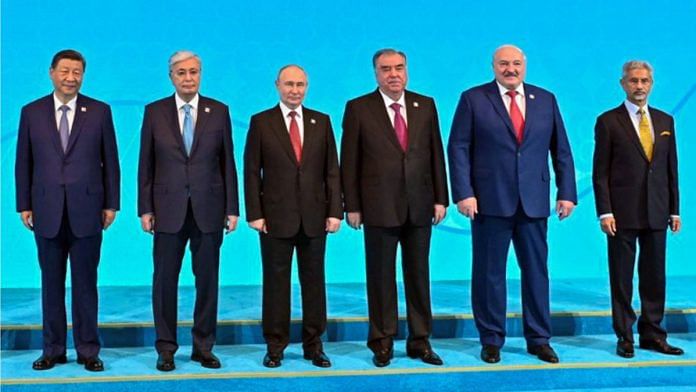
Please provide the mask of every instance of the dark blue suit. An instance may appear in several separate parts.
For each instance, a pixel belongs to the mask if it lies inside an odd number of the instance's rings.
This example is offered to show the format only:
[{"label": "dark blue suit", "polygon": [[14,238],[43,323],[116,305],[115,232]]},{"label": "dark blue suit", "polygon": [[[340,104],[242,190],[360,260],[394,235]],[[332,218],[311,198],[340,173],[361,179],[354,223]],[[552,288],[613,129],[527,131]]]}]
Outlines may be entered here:
[{"label": "dark blue suit", "polygon": [[32,211],[35,235],[42,274],[42,297],[44,354],[50,356],[63,355],[66,347],[65,280],[67,259],[70,255],[73,299],[72,311],[75,346],[79,355],[88,358],[97,355],[100,346],[97,330],[97,266],[99,261],[102,236],[102,209],[118,210],[120,206],[120,173],[114,127],[110,108],[107,104],[81,95],[77,97],[75,115],[66,152],[62,148],[56,122],[56,110],[52,94],[23,106],[20,120],[15,168],[17,212]]},{"label": "dark blue suit", "polygon": [[465,91],[462,95],[454,117],[448,148],[453,200],[457,202],[470,197],[477,197],[478,213],[472,222],[473,254],[472,298],[474,314],[482,343],[502,347],[505,335],[506,287],[505,278],[507,253],[512,239],[522,274],[522,295],[524,322],[524,334],[530,346],[549,343],[550,325],[547,264],[546,221],[551,211],[549,186],[550,178],[548,159],[550,153],[556,177],[557,194],[555,199],[577,202],[574,168],[571,150],[555,97],[549,91],[524,83],[526,111],[522,144],[517,143],[513,126],[497,85],[494,81]]}]

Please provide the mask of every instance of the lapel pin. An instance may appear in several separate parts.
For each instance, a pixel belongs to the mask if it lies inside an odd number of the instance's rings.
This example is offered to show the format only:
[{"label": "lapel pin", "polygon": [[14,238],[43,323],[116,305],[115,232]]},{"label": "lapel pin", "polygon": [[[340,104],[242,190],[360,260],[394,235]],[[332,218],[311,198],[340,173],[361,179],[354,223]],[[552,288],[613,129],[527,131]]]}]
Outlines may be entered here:
[{"label": "lapel pin", "polygon": [[210,113],[210,109],[209,107],[205,107],[204,110],[206,113]]},{"label": "lapel pin", "polygon": [[81,108],[81,112],[86,112],[87,110],[87,108],[83,106]]},{"label": "lapel pin", "polygon": [[662,131],[660,134],[660,136],[670,136],[671,134],[671,132],[667,131]]},{"label": "lapel pin", "polygon": [[535,98],[534,94],[530,94],[529,97],[531,99],[535,99]]},{"label": "lapel pin", "polygon": [[419,107],[419,103],[416,101],[413,102],[413,107],[417,107],[415,108]]},{"label": "lapel pin", "polygon": [[316,124],[316,120],[313,118],[311,118],[310,121],[311,124]]}]

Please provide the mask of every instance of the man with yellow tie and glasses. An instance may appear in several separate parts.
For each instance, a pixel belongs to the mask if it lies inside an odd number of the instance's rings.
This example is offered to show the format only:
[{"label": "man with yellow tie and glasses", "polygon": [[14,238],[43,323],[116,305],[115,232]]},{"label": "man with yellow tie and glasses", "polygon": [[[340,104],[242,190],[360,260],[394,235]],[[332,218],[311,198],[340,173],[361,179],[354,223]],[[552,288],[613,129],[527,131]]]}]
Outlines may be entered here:
[{"label": "man with yellow tie and glasses", "polygon": [[671,355],[681,355],[684,351],[667,343],[667,332],[661,325],[664,316],[666,279],[665,270],[666,227],[676,234],[680,229],[677,157],[673,117],[664,112],[648,106],[647,100],[653,86],[653,67],[645,61],[629,61],[624,64],[620,83],[626,94],[626,99],[621,105],[600,115],[595,125],[595,146],[593,164],[593,182],[597,213],[599,217],[601,230],[607,234],[609,270],[611,292],[613,327],[618,339],[616,354],[627,359],[634,356],[633,326],[637,316],[632,308],[633,280],[637,241],[640,249],[638,257],[639,293],[641,301],[641,312],[638,321],[639,344],[641,348]]}]

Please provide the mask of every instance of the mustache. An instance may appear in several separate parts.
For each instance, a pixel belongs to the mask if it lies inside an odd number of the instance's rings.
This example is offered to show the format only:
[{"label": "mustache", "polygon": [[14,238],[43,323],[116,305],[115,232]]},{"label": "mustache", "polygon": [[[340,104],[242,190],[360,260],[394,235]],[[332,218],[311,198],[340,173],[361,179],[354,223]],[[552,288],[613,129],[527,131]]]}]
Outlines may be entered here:
[{"label": "mustache", "polygon": [[508,71],[503,73],[503,76],[506,77],[514,76],[515,77],[519,76],[519,73],[515,71]]}]

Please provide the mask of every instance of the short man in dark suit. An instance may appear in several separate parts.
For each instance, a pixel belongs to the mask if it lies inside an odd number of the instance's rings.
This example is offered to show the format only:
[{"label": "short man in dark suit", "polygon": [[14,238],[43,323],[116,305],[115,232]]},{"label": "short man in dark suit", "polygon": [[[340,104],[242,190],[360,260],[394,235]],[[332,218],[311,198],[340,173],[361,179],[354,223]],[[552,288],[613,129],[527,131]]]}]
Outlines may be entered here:
[{"label": "short man in dark suit", "polygon": [[667,226],[675,233],[680,230],[678,176],[674,121],[670,115],[646,104],[653,85],[653,68],[649,63],[642,61],[630,61],[624,64],[620,82],[626,94],[626,99],[621,105],[600,115],[596,121],[593,179],[596,208],[602,232],[607,233],[609,270],[611,292],[613,327],[618,339],[616,351],[619,356],[629,358],[634,356],[632,327],[637,319],[632,307],[633,279],[637,240],[640,246],[638,259],[639,291],[641,302],[641,313],[638,323],[639,347],[671,355],[681,355],[684,351],[667,343],[667,331],[660,325],[664,317],[666,280],[665,272],[666,232]]},{"label": "short man in dark suit", "polygon": [[301,288],[303,317],[302,334],[304,357],[319,367],[331,367],[331,362],[323,351],[321,339],[327,324],[324,263],[327,232],[332,233],[338,231],[343,213],[336,145],[329,117],[302,105],[308,85],[306,73],[298,65],[289,65],[280,69],[275,83],[280,97],[280,104],[252,116],[245,148],[244,167],[246,213],[249,226],[259,232],[263,267],[263,303],[262,322],[267,351],[262,364],[267,367],[279,367],[283,358],[283,350],[288,346],[290,323],[290,283],[293,251],[296,251]]},{"label": "short man in dark suit", "polygon": [[79,93],[86,65],[84,57],[75,50],[62,50],[54,55],[49,71],[55,92],[22,107],[17,145],[15,174],[17,210],[24,225],[35,233],[42,283],[43,338],[43,355],[32,364],[34,370],[45,370],[66,362],[66,339],[65,280],[68,256],[70,260],[72,289],[72,313],[74,344],[78,355],[77,362],[90,371],[101,371],[105,368],[99,357],[97,269],[100,258],[102,234],[113,222],[120,205],[120,172],[115,134],[110,106]]},{"label": "short man in dark suit", "polygon": [[237,178],[233,150],[230,114],[227,106],[221,102],[199,95],[201,59],[190,51],[178,51],[169,58],[169,76],[176,90],[176,94],[146,105],[142,127],[138,179],[138,212],[143,230],[154,234],[153,309],[156,334],[157,370],[170,371],[175,368],[174,354],[178,348],[176,335],[177,323],[177,294],[178,280],[186,245],[190,243],[193,272],[195,276],[196,297],[192,335],[193,345],[191,359],[208,368],[221,368],[220,360],[211,352],[216,338],[219,260],[224,228],[227,234],[236,228],[238,214]]},{"label": "short man in dark suit", "polygon": [[393,355],[393,339],[397,334],[398,318],[395,262],[396,258],[397,244],[401,245],[409,333],[407,343],[407,355],[433,365],[442,365],[442,360],[432,349],[429,340],[432,329],[429,271],[429,251],[432,226],[438,224],[445,216],[448,199],[444,156],[436,107],[432,98],[405,90],[408,78],[405,53],[392,49],[383,49],[373,55],[373,66],[379,89],[348,102],[344,113],[341,158],[341,173],[348,224],[355,229],[365,226],[365,244],[367,275],[367,289],[370,327],[367,346],[374,352],[373,363],[378,367],[388,366]]},{"label": "short man in dark suit", "polygon": [[506,264],[510,241],[514,246],[521,274],[524,333],[528,352],[547,362],[555,363],[560,360],[549,344],[551,336],[548,269],[547,220],[550,213],[550,178],[548,161],[550,155],[555,173],[557,192],[555,210],[560,219],[568,218],[577,202],[574,166],[571,150],[555,96],[546,90],[523,82],[526,74],[526,57],[520,49],[511,45],[503,45],[495,51],[493,58],[494,81],[472,88],[462,93],[453,122],[448,147],[453,200],[457,203],[458,211],[471,219],[473,248],[472,307],[482,346],[481,357],[484,362],[493,363],[500,361],[500,351],[506,337]]}]

